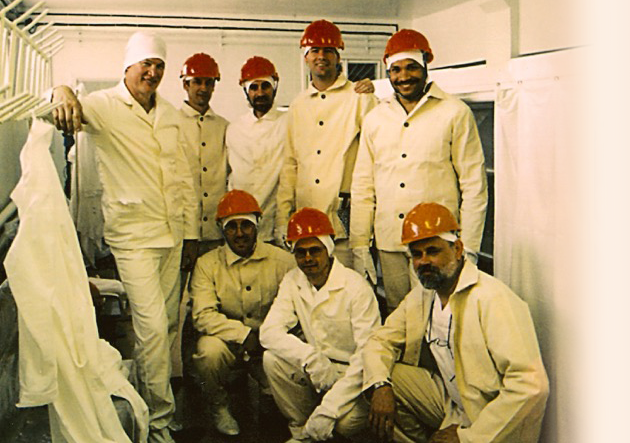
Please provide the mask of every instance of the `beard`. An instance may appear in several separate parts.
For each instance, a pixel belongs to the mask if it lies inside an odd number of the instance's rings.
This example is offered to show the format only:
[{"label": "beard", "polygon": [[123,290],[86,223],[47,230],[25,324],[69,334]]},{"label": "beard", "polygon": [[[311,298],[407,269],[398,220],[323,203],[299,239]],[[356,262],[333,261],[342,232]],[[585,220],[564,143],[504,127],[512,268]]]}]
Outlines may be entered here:
[{"label": "beard", "polygon": [[259,97],[254,100],[250,102],[254,110],[260,113],[265,114],[272,108],[273,104],[273,99],[266,97]]},{"label": "beard", "polygon": [[[396,94],[400,96],[406,100],[413,101],[418,100],[424,95],[424,91],[426,84],[421,84],[421,78],[411,78],[404,81],[399,81],[392,84]],[[402,85],[411,85],[415,87],[411,92],[407,94],[403,94],[400,90],[398,86]]]},{"label": "beard", "polygon": [[425,289],[433,290],[437,290],[442,288],[446,285],[450,283],[458,271],[459,262],[455,260],[450,263],[442,270],[431,265],[424,265],[418,268],[416,272],[421,283]]}]

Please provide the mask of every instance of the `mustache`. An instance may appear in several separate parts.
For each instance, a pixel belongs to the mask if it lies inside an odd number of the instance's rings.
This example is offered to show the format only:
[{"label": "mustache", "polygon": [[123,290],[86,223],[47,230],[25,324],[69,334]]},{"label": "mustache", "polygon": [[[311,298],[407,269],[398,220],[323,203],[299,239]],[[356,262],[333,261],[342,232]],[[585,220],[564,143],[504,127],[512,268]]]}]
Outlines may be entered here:
[{"label": "mustache", "polygon": [[410,79],[398,81],[394,82],[394,85],[412,85],[417,84],[421,81],[420,80],[419,78],[410,78]]},{"label": "mustache", "polygon": [[431,265],[423,265],[419,267],[417,271],[418,274],[421,274],[426,272],[437,273],[439,272],[439,269]]}]

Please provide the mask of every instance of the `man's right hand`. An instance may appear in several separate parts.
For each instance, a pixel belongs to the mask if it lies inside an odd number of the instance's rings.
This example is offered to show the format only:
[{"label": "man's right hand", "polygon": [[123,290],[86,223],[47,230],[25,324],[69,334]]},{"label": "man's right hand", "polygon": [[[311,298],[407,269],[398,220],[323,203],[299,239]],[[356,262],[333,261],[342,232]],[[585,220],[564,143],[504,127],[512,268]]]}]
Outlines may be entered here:
[{"label": "man's right hand", "polygon": [[61,105],[53,110],[53,122],[57,129],[63,131],[64,134],[72,134],[81,130],[83,113],[81,104],[71,89],[67,86],[60,86],[53,89],[52,103],[61,102]]},{"label": "man's right hand", "polygon": [[378,388],[373,392],[371,400],[371,406],[368,418],[371,430],[377,435],[380,440],[392,441],[394,431],[395,409],[395,397],[391,386],[386,385]]}]

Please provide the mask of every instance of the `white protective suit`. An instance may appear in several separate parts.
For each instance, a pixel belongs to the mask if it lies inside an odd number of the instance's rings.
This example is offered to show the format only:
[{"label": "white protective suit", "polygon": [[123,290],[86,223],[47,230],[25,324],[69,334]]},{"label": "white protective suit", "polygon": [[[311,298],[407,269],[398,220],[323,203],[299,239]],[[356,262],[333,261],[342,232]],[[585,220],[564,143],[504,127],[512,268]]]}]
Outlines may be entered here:
[{"label": "white protective suit", "polygon": [[48,151],[54,128],[36,120],[21,154],[22,177],[11,196],[18,208],[20,220],[19,230],[5,261],[9,282],[18,307],[20,382],[20,407],[30,407],[48,404],[53,442],[101,443],[130,441],[122,428],[110,395],[122,396],[130,402],[135,412],[138,428],[137,441],[146,441],[148,426],[148,408],[124,376],[119,353],[98,337],[94,311],[87,278],[75,231],[52,159]]}]

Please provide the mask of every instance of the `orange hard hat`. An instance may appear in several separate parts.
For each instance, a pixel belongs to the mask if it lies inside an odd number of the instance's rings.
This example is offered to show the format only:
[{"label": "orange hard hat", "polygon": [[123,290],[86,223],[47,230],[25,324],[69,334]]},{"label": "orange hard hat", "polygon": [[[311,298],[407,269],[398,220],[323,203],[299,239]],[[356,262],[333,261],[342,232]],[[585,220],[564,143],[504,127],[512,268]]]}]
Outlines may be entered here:
[{"label": "orange hard hat", "polygon": [[419,32],[409,29],[402,29],[392,35],[387,42],[383,59],[385,63],[387,58],[397,53],[416,50],[419,50],[427,54],[426,59],[427,63],[431,62],[434,57],[427,38]]},{"label": "orange hard hat", "polygon": [[235,189],[228,192],[221,198],[218,204],[217,211],[215,219],[218,221],[232,215],[245,214],[253,213],[260,216],[262,212],[258,203],[252,195],[244,191]]},{"label": "orange hard hat", "polygon": [[182,67],[180,78],[187,77],[196,77],[213,78],[220,81],[220,74],[218,65],[214,59],[210,55],[203,53],[196,53],[187,59]]},{"label": "orange hard hat", "polygon": [[271,61],[263,57],[257,56],[253,56],[246,61],[241,68],[241,76],[239,82],[240,85],[248,81],[263,77],[271,77],[278,82],[279,77],[275,67]]},{"label": "orange hard hat", "polygon": [[326,20],[317,20],[308,25],[304,31],[300,43],[300,47],[331,47],[343,50],[344,48],[344,44],[340,30],[335,24]]},{"label": "orange hard hat", "polygon": [[306,238],[316,237],[322,235],[334,235],[334,229],[329,219],[325,213],[313,208],[305,207],[293,214],[288,223],[286,241],[295,241]]},{"label": "orange hard hat", "polygon": [[402,244],[408,244],[416,241],[434,237],[447,232],[456,231],[460,230],[459,224],[451,212],[445,207],[437,203],[420,203],[411,210],[406,216],[403,222],[402,233]]}]

